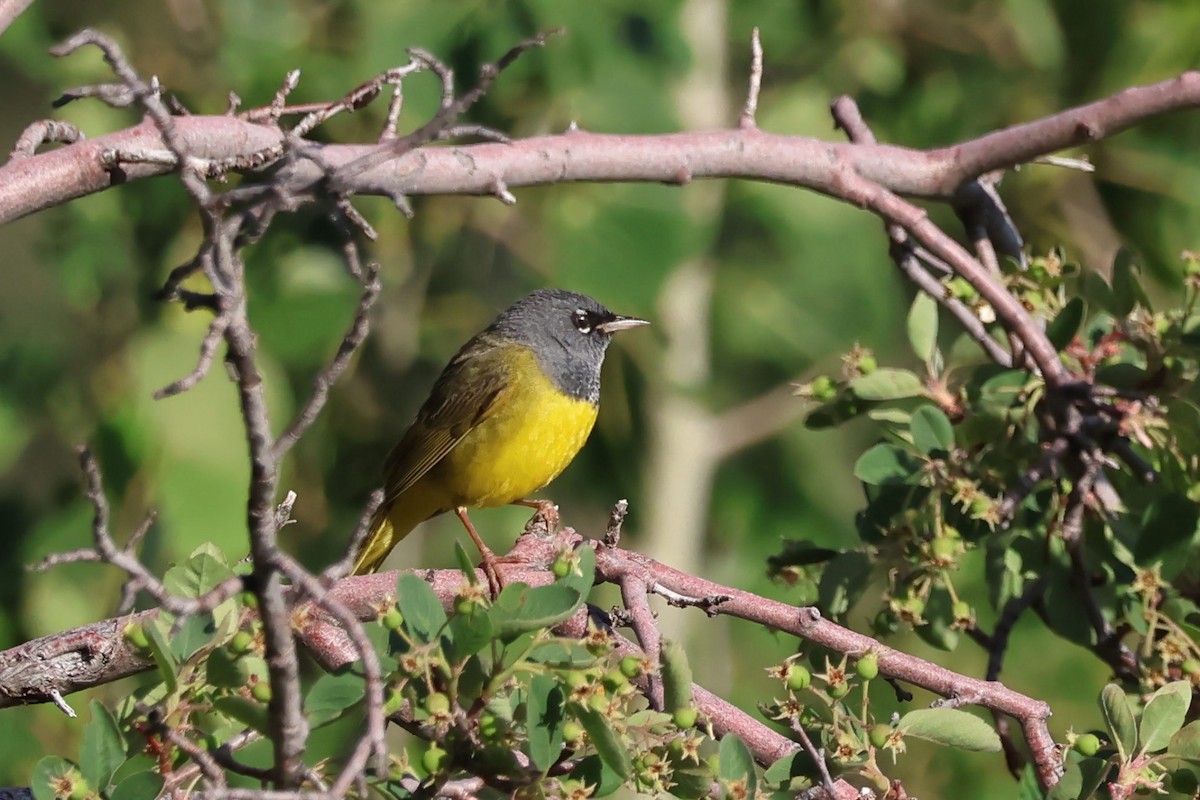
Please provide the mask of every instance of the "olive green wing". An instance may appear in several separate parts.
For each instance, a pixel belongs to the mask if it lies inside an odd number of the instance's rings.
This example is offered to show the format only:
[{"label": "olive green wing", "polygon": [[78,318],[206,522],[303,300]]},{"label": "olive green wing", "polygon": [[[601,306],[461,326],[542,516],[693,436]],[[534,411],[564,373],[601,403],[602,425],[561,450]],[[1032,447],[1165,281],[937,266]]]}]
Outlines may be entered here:
[{"label": "olive green wing", "polygon": [[390,507],[400,495],[414,484],[447,455],[462,438],[493,413],[508,383],[508,371],[504,362],[504,346],[477,339],[467,344],[450,362],[436,381],[429,397],[406,432],[388,456],[384,466],[386,494],[382,508]]}]

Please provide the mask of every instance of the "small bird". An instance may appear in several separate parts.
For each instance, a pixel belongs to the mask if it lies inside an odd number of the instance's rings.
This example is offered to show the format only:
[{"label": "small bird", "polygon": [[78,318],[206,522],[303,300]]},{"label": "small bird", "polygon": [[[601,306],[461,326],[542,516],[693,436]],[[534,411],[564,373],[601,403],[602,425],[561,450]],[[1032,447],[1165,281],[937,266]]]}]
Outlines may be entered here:
[{"label": "small bird", "polygon": [[648,324],[646,320],[614,314],[591,297],[557,289],[542,289],[525,296],[499,315],[491,325],[468,341],[447,364],[413,422],[385,461],[385,495],[355,560],[353,575],[375,572],[396,544],[422,521],[454,509],[481,553],[493,590],[499,586],[493,555],[476,533],[467,509],[517,504],[539,509],[548,519],[557,516],[552,502],[529,498],[559,475],[583,447],[598,415],[601,364],[614,333]]}]

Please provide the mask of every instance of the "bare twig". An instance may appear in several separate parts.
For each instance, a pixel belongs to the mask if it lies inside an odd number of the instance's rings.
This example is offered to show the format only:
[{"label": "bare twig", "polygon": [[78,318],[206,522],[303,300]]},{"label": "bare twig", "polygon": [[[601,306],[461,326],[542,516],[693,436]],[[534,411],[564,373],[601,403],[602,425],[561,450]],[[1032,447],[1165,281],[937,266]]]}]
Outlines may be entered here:
[{"label": "bare twig", "polygon": [[820,777],[821,784],[832,799],[837,796],[833,779],[828,769],[823,751],[816,748],[798,719],[793,719],[790,727],[800,740],[802,746],[812,759]]},{"label": "bare twig", "polygon": [[763,70],[763,51],[760,38],[759,30],[756,26],[752,31],[751,44],[751,54],[752,58],[749,74],[749,83],[746,100],[739,121],[739,127],[743,129],[752,129],[757,127],[756,117]]},{"label": "bare twig", "polygon": [[86,138],[80,130],[69,122],[56,120],[42,120],[29,125],[18,139],[9,157],[13,159],[27,158],[33,156],[39,147],[44,144],[51,143],[71,144]]}]

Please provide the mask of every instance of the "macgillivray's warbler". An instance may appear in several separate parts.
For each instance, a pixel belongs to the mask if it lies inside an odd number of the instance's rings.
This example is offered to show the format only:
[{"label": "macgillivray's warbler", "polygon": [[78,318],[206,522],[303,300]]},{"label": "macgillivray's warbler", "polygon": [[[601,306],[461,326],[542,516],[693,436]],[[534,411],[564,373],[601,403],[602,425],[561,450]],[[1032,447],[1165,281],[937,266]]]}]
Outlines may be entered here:
[{"label": "macgillivray's warbler", "polygon": [[590,297],[557,289],[542,289],[529,294],[500,314],[491,325],[468,341],[447,364],[415,419],[385,461],[385,495],[357,554],[352,575],[376,571],[394,546],[419,523],[453,509],[481,552],[490,582],[498,586],[493,556],[472,526],[466,509],[517,504],[538,508],[545,516],[554,517],[553,503],[528,498],[560,474],[578,453],[591,432],[598,413],[601,365],[612,336],[619,331],[648,324],[646,320],[616,315]]}]

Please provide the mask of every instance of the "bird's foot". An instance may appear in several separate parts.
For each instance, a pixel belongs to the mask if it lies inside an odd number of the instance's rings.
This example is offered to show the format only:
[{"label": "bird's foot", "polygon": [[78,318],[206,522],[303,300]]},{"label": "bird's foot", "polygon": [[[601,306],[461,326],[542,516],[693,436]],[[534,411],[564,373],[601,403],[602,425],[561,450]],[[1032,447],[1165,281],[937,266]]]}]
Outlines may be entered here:
[{"label": "bird's foot", "polygon": [[483,559],[481,564],[486,576],[492,601],[496,600],[503,589],[505,584],[502,576],[498,568],[499,559],[489,550],[483,554]]},{"label": "bird's foot", "polygon": [[523,534],[536,534],[546,536],[552,534],[558,529],[560,522],[558,506],[552,501],[540,499],[519,500],[515,504],[535,509],[535,513],[524,528]]}]

